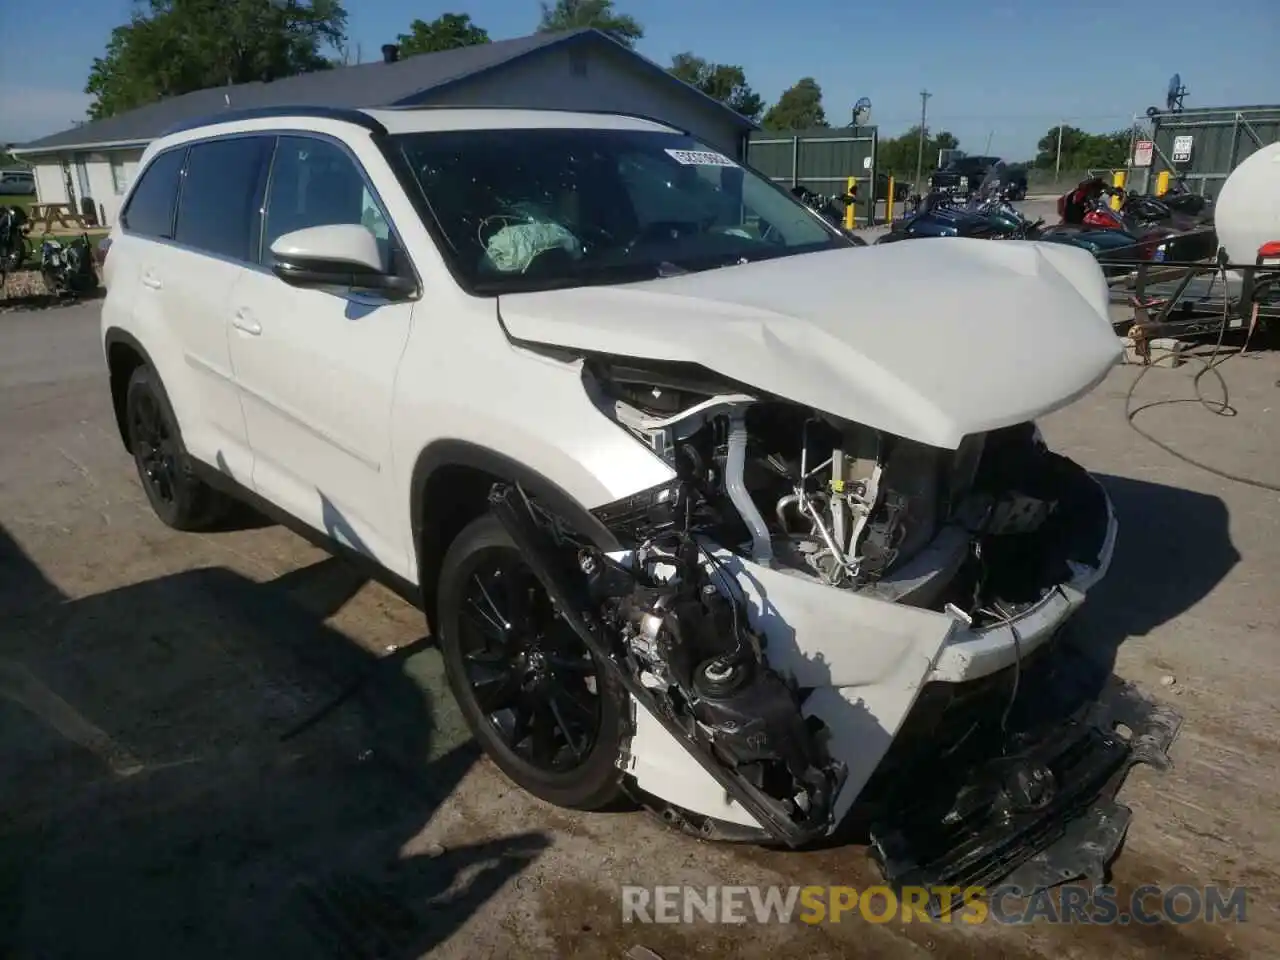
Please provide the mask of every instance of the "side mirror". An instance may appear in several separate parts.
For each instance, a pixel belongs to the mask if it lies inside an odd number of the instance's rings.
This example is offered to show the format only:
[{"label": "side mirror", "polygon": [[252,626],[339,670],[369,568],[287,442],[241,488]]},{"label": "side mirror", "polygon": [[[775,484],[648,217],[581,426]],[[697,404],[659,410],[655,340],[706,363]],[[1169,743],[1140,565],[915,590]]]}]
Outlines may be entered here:
[{"label": "side mirror", "polygon": [[405,297],[417,289],[414,280],[385,272],[378,243],[372,232],[363,226],[355,224],[334,224],[306,228],[281,235],[271,246],[273,273],[285,282],[301,288],[330,287],[346,287],[380,292],[390,297]]}]

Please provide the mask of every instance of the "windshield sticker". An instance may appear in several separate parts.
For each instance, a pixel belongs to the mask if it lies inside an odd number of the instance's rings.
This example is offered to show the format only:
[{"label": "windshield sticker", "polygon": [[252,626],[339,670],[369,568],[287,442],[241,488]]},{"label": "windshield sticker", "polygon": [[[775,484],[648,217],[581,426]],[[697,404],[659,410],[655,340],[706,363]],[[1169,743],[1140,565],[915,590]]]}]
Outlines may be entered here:
[{"label": "windshield sticker", "polygon": [[728,167],[734,168],[738,166],[735,162],[725,155],[712,151],[698,151],[674,149],[666,149],[665,152],[682,165]]}]

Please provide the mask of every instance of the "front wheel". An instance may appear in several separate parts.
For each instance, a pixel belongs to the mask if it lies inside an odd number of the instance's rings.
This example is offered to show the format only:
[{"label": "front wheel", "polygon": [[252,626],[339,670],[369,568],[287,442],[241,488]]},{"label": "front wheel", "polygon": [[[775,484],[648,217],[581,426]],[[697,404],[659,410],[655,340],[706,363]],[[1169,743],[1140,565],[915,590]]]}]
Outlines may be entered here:
[{"label": "front wheel", "polygon": [[627,729],[627,696],[616,679],[596,660],[572,628],[553,609],[548,596],[497,519],[489,514],[472,522],[455,538],[444,559],[439,581],[436,631],[451,689],[474,736],[492,760],[513,782],[535,796],[559,806],[588,810],[604,808],[619,798],[623,773],[618,766]]}]

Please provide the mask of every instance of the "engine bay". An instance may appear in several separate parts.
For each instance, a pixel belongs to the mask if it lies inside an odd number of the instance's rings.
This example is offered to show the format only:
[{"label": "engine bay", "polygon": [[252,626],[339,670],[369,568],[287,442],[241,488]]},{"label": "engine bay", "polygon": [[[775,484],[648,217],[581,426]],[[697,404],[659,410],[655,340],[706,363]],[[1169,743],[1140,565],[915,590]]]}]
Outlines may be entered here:
[{"label": "engine bay", "polygon": [[966,438],[957,451],[934,448],[774,398],[761,398],[695,370],[597,362],[586,369],[597,404],[673,466],[680,492],[661,503],[648,503],[645,495],[604,510],[601,519],[621,526],[635,543],[677,522],[758,563],[782,568],[843,590],[959,615],[975,626],[999,623],[1030,607],[1071,574],[1067,562],[1094,563],[1105,534],[1107,513],[1086,473],[1048,450],[1031,422]]}]

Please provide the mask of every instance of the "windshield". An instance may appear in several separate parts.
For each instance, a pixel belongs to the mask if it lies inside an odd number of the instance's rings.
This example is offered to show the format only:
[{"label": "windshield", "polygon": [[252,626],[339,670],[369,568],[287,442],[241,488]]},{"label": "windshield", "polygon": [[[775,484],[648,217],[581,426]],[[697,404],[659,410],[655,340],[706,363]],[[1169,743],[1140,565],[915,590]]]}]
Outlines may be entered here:
[{"label": "windshield", "polygon": [[442,234],[446,253],[460,279],[474,291],[489,293],[649,279],[690,271],[852,245],[843,236],[773,183],[693,138],[679,134],[645,130],[536,128],[416,133],[395,137]]}]

